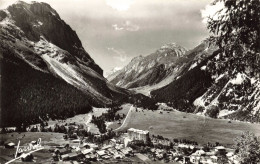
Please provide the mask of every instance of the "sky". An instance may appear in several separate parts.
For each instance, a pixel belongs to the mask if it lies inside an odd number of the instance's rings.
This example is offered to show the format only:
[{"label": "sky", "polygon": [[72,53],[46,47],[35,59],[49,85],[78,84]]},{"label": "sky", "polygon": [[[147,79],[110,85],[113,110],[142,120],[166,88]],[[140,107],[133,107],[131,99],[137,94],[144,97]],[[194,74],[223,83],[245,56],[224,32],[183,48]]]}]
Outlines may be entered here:
[{"label": "sky", "polygon": [[[116,67],[122,67],[128,64],[133,57],[141,55],[145,56],[150,54],[163,45],[169,43],[176,43],[188,49],[192,49],[210,35],[206,27],[205,18],[212,9],[209,6],[212,0],[39,0],[39,1],[48,3],[59,13],[60,17],[76,31],[85,49],[95,61],[106,73]],[[17,0],[0,0],[0,9],[4,8]]]}]

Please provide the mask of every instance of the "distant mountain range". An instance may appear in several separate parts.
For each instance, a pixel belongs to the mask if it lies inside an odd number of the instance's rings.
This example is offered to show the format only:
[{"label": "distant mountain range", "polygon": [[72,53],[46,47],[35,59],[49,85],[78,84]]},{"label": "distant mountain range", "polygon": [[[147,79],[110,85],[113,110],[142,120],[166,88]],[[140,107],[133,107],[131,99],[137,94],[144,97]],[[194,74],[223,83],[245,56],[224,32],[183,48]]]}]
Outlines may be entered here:
[{"label": "distant mountain range", "polygon": [[[133,90],[151,97],[157,102],[164,102],[173,107],[181,111],[190,112],[214,117],[236,119],[245,121],[256,122],[260,122],[260,86],[259,73],[254,76],[250,76],[243,72],[231,75],[227,73],[219,75],[214,75],[211,70],[215,69],[219,63],[218,59],[220,51],[214,45],[210,45],[208,41],[203,41],[202,43],[193,49],[188,51],[175,44],[168,44],[172,46],[164,46],[155,52],[145,57],[136,57],[124,68],[114,73],[108,78],[113,84]],[[153,65],[152,68],[148,66]]]},{"label": "distant mountain range", "polygon": [[104,106],[111,105],[113,101],[119,101],[125,98],[128,93],[125,89],[118,88],[108,82],[103,76],[103,70],[98,66],[84,49],[75,31],[61,19],[58,13],[48,4],[35,2],[29,3],[19,1],[4,10],[0,10],[0,24],[1,30],[0,34],[1,78],[2,89],[1,94],[1,123],[18,123],[29,116],[31,116],[31,121],[39,119],[39,113],[45,113],[40,116],[45,117],[49,114],[51,118],[61,116],[58,111],[69,113],[65,115],[72,115],[79,112],[88,111],[91,106]]}]

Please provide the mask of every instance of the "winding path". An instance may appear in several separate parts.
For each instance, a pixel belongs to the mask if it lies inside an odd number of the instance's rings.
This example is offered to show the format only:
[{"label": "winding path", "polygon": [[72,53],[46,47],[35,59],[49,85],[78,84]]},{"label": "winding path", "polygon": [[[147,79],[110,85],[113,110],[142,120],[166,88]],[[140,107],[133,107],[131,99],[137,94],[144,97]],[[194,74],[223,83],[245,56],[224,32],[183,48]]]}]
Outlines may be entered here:
[{"label": "winding path", "polygon": [[85,124],[88,128],[88,133],[90,131],[90,127],[87,125],[91,122],[92,118],[92,114],[90,112],[88,115],[89,117],[87,121],[86,120]]},{"label": "winding path", "polygon": [[117,128],[113,131],[118,131],[125,126],[127,120],[128,121],[130,118],[129,114],[130,115],[132,111],[132,110],[137,109],[132,106],[134,105],[132,105],[129,110],[123,122],[120,127]]}]

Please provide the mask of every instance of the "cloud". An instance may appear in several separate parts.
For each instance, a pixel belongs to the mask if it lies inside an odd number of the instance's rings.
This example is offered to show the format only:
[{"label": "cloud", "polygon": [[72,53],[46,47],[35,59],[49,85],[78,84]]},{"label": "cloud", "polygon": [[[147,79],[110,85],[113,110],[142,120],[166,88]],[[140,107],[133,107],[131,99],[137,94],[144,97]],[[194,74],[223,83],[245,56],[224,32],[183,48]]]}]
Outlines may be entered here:
[{"label": "cloud", "polygon": [[118,10],[119,11],[127,11],[134,2],[134,0],[106,0],[106,4],[114,9]]},{"label": "cloud", "polygon": [[209,17],[215,20],[217,20],[219,16],[225,13],[225,10],[222,10],[221,12],[217,12],[220,11],[220,10],[225,8],[224,5],[224,3],[222,2],[217,2],[217,3],[213,5],[213,4],[206,5],[205,9],[200,10],[202,18],[203,18],[202,22],[206,24],[208,21],[208,19]]},{"label": "cloud", "polygon": [[134,24],[133,23],[129,21],[124,21],[126,22],[121,25],[115,24],[114,24],[111,26],[115,29],[113,30],[119,31],[123,30],[130,31],[138,31],[140,28],[138,25]]},{"label": "cloud", "polygon": [[125,51],[121,50],[118,50],[112,47],[111,49],[110,47],[106,49],[112,53],[109,54],[113,55],[113,59],[114,58],[121,61],[121,62],[125,62],[127,59],[127,53],[126,55]]}]

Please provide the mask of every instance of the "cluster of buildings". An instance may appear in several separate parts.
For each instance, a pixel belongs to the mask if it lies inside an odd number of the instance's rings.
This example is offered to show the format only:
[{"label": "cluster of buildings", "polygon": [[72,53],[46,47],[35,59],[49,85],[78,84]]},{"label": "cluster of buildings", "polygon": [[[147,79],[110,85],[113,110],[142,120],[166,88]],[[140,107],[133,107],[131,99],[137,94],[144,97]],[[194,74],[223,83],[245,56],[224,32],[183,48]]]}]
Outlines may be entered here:
[{"label": "cluster of buildings", "polygon": [[86,160],[91,161],[99,161],[113,159],[124,159],[122,158],[133,156],[133,149],[129,147],[125,147],[118,139],[118,141],[114,139],[110,139],[107,143],[102,146],[99,146],[95,144],[91,143],[85,143],[81,146],[69,146],[68,144],[58,149],[59,148],[57,148],[51,152],[53,152],[53,160],[56,161],[82,161]]},{"label": "cluster of buildings", "polygon": [[[240,162],[237,160],[237,156],[234,154],[234,150],[225,148],[224,146],[217,146],[213,148],[212,148],[208,151],[207,152],[203,150],[203,147],[201,147],[193,145],[181,144],[177,144],[177,145],[170,149],[171,150],[166,150],[163,148],[151,148],[150,151],[153,155],[151,156],[155,159],[160,160],[166,160],[164,159],[179,161],[180,163],[209,164],[218,164],[221,159],[221,158],[225,158],[228,163],[237,164]],[[145,143],[148,141],[149,137],[149,131],[139,130],[137,129],[131,128],[126,131],[130,140],[141,140],[145,142]],[[156,145],[161,145],[171,147],[171,141],[166,139],[152,138],[149,139],[153,143],[154,147]],[[192,152],[189,156],[185,155],[182,151],[178,151],[181,149],[185,149],[185,148],[190,150]]]},{"label": "cluster of buildings", "polygon": [[229,151],[223,146],[216,146],[216,147],[207,152],[206,152],[203,150],[202,149],[198,150],[189,156],[189,161],[192,163],[212,164],[216,164],[220,163],[218,161],[222,158],[226,158],[227,162],[237,164],[240,162],[237,160],[237,156],[235,155],[233,150]]},{"label": "cluster of buildings", "polygon": [[[55,150],[52,150],[53,154],[53,160],[56,161],[72,161],[76,160],[79,161],[79,159],[84,160],[84,159],[90,161],[99,161],[113,159],[122,159],[126,157],[134,156],[133,149],[126,144],[125,143],[126,139],[128,141],[134,141],[139,140],[144,141],[145,144],[148,141],[149,137],[149,131],[145,131],[137,129],[131,128],[127,130],[127,134],[123,135],[119,138],[117,140],[113,138],[105,142],[104,142],[103,146],[101,146],[91,143],[85,143],[80,146],[69,146],[68,144],[63,147],[56,148]],[[76,143],[81,141],[79,140],[80,139],[70,138],[72,143]]]}]

